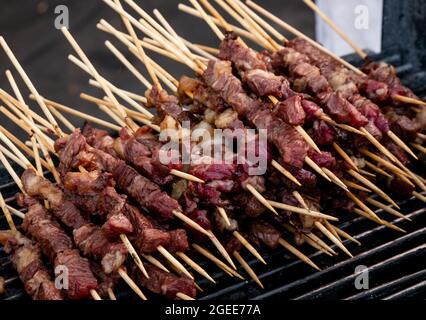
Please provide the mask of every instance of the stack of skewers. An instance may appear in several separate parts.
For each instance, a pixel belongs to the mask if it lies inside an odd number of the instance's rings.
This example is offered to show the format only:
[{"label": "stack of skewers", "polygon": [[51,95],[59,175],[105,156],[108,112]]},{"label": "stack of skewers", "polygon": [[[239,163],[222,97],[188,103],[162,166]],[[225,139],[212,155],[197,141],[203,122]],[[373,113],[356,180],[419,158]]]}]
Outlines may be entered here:
[{"label": "stack of skewers", "polygon": [[[115,299],[114,288],[122,278],[141,299],[147,299],[143,291],[148,290],[171,299],[194,299],[199,288],[195,280],[195,272],[213,283],[215,279],[194,260],[203,256],[230,276],[244,279],[237,269],[237,264],[262,288],[262,282],[240,253],[245,249],[265,265],[261,252],[281,246],[315,269],[321,269],[297,248],[305,243],[331,257],[337,254],[327,240],[352,258],[342,239],[360,243],[335,225],[338,218],[325,212],[354,213],[400,232],[405,231],[376,214],[370,207],[380,208],[389,214],[402,218],[398,205],[385,191],[398,190],[398,197],[416,197],[424,202],[425,179],[412,171],[413,163],[424,156],[425,104],[400,82],[391,65],[369,61],[361,72],[253,2],[245,4],[238,0],[217,1],[218,5],[243,27],[232,26],[207,0],[190,0],[193,8],[180,4],[179,9],[203,19],[221,41],[218,49],[192,43],[177,34],[160,12],[154,11],[155,20],[132,0],[124,0],[141,18],[136,18],[117,0],[103,0],[121,16],[125,30],[121,32],[104,20],[99,21],[98,28],[116,37],[146,68],[152,82],[108,40],[106,46],[146,88],[144,96],[122,89],[101,76],[67,29],[61,30],[79,57],[70,55],[69,59],[92,77],[90,84],[103,90],[105,97],[99,98],[82,93],[81,97],[92,102],[114,121],[105,121],[41,96],[2,37],[0,43],[42,111],[43,117],[31,109],[18,87],[11,72],[6,72],[14,95],[0,88],[1,112],[29,135],[25,143],[0,126],[0,159],[21,191],[15,198],[22,210],[9,206],[1,195],[0,204],[11,229],[0,232],[0,242],[9,253],[27,293],[34,299]],[[176,79],[146,54],[147,49],[187,66],[196,73]],[[289,41],[256,12],[294,33],[297,38]],[[55,276],[61,267],[67,271],[67,287],[58,287]],[[77,129],[63,113],[73,114],[85,120],[85,125]],[[211,135],[218,129],[225,130],[233,143],[227,144]],[[266,170],[258,173],[261,162],[252,162],[249,153],[265,161]],[[220,146],[220,161],[205,151]],[[24,169],[20,177],[11,166],[11,161]],[[257,52],[246,44],[247,39],[263,49]],[[24,220],[18,231],[12,214]],[[243,136],[246,144],[235,149],[235,145]],[[55,181],[45,178],[45,169],[51,173]],[[184,153],[197,161],[184,162]]]}]

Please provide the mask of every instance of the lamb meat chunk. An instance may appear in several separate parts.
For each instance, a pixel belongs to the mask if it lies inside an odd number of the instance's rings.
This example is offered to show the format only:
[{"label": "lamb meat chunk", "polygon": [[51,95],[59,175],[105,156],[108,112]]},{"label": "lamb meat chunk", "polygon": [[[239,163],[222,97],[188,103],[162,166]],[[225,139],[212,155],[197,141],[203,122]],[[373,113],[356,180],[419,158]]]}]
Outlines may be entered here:
[{"label": "lamb meat chunk", "polygon": [[91,271],[90,266],[89,260],[81,257],[78,250],[74,249],[69,249],[57,255],[54,265],[57,266],[65,266],[68,273],[69,286],[66,292],[69,299],[73,300],[77,300],[88,297],[90,296],[90,292],[92,289],[96,289],[98,284],[96,279]]},{"label": "lamb meat chunk", "polygon": [[256,220],[251,223],[249,230],[250,237],[255,238],[256,242],[260,242],[268,247],[272,249],[276,249],[278,247],[281,234],[277,229],[270,224],[263,220]]},{"label": "lamb meat chunk", "polygon": [[306,116],[304,109],[302,105],[302,97],[296,95],[283,101],[274,106],[274,114],[281,118],[288,124],[295,126],[303,125],[305,120]]},{"label": "lamb meat chunk", "polygon": [[149,290],[154,293],[163,295],[170,299],[178,300],[179,298],[175,295],[179,292],[183,293],[193,298],[197,297],[196,296],[196,289],[193,280],[189,278],[182,276],[177,276],[172,273],[168,273],[150,264],[146,264],[145,268],[150,278],[146,278],[137,267],[133,265],[130,268],[130,274],[133,279],[138,283]]},{"label": "lamb meat chunk", "polygon": [[220,44],[219,51],[219,58],[223,60],[228,60],[232,61],[236,66],[238,70],[244,71],[256,69],[266,70],[269,69],[261,55],[252,49],[245,46],[241,43],[236,35],[232,33],[228,33],[225,38]]},{"label": "lamb meat chunk", "polygon": [[118,270],[127,258],[127,250],[122,242],[112,242],[103,230],[97,226],[92,224],[87,224],[73,231],[74,239],[76,245],[85,256],[89,256],[98,261],[100,261],[104,271],[109,274],[110,273]]}]

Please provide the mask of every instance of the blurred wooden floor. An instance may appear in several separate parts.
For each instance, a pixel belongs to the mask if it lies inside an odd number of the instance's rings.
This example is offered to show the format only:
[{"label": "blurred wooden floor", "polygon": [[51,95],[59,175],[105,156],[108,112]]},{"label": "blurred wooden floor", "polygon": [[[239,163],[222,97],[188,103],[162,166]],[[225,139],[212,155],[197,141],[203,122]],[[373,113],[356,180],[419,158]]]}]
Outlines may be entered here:
[{"label": "blurred wooden floor", "polygon": [[[32,80],[42,95],[65,104],[98,114],[96,107],[80,100],[78,96],[80,92],[89,92],[101,97],[101,92],[90,87],[88,83],[88,76],[66,59],[67,55],[74,52],[67,42],[62,33],[54,28],[54,8],[61,3],[68,6],[70,14],[70,30],[103,76],[126,89],[143,94],[145,89],[115,58],[104,45],[104,41],[111,38],[97,29],[96,24],[102,17],[114,25],[121,28],[119,17],[100,0],[73,1],[69,0],[41,0],[37,1],[19,0],[3,0],[0,12],[0,34],[4,36]],[[178,0],[141,0],[137,1],[147,12],[152,12],[153,8],[158,8],[176,30],[185,37],[196,42],[213,46],[217,46],[218,42],[208,27],[198,19],[188,16],[177,9]],[[268,8],[277,15],[299,28],[310,36],[314,34],[314,18],[310,11],[305,7],[301,0],[259,0],[258,3]],[[170,72],[178,77],[184,73],[192,74],[190,70],[164,59],[154,56],[156,60],[162,63]],[[11,91],[4,74],[5,69],[12,67],[4,54],[0,51],[0,86],[6,90]],[[14,131],[21,137],[25,137],[24,133],[18,130],[1,114],[0,119],[0,124]],[[120,47],[129,59],[136,62],[124,48]],[[76,124],[80,124],[82,120],[72,118]],[[143,65],[136,64],[143,71]],[[113,44],[119,44],[114,39]],[[17,73],[12,69],[17,79]],[[20,82],[22,88],[26,87]]]}]

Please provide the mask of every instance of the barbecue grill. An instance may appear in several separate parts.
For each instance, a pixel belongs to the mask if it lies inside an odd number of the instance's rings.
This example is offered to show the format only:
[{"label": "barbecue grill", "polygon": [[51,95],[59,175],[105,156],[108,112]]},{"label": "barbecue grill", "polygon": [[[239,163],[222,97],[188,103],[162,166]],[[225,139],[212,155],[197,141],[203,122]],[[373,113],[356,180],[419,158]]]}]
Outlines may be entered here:
[{"label": "barbecue grill", "polygon": [[[319,265],[322,271],[315,271],[283,250],[279,249],[265,255],[267,267],[248,255],[244,256],[266,287],[263,291],[252,281],[234,280],[222,272],[215,272],[216,268],[208,263],[202,266],[216,279],[217,284],[213,285],[204,280],[197,282],[204,291],[199,295],[199,299],[229,299],[233,300],[252,299],[258,300],[267,299],[340,299],[357,300],[380,299],[392,300],[397,299],[426,299],[426,207],[422,201],[412,198],[399,203],[402,212],[413,221],[386,218],[391,222],[407,231],[403,233],[376,224],[362,217],[334,213],[340,220],[340,228],[361,242],[361,247],[345,239],[344,244],[354,255],[354,259],[349,259],[341,253],[336,257],[329,257],[304,246],[304,252]],[[426,44],[426,38],[415,32],[408,32],[408,28],[421,30],[419,20],[424,19],[425,15],[420,14],[414,18],[415,11],[407,9],[415,7],[425,11],[426,6],[421,6],[419,0],[405,1],[395,1],[385,0],[383,46],[382,54],[373,56],[375,60],[381,59],[396,66],[400,78],[422,98],[426,98],[426,61],[426,52],[422,49]],[[7,293],[0,298],[6,300],[28,299],[7,255],[0,248],[0,275],[6,278]],[[14,206],[12,197],[19,189],[8,179],[8,175],[1,166],[0,177],[0,191],[7,197],[6,201]],[[357,276],[356,271],[359,266],[368,266],[369,289],[358,290],[354,284]],[[117,298],[133,299],[135,295],[123,286],[116,289]],[[0,229],[8,228],[5,219],[0,216]],[[346,59],[355,64],[360,63],[355,56],[350,56]],[[416,20],[412,25],[408,24],[412,19]],[[382,210],[376,210],[380,216]],[[406,34],[411,34],[407,41]]]}]

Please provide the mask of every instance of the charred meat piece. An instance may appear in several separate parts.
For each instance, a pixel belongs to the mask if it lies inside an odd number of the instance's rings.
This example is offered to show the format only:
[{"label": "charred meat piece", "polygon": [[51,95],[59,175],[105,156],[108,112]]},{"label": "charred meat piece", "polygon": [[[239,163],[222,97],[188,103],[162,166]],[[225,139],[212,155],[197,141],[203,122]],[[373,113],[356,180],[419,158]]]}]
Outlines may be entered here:
[{"label": "charred meat piece", "polygon": [[[41,252],[39,245],[33,244],[31,240],[25,237],[17,231],[0,231],[0,244],[3,245],[6,252],[11,254],[11,260],[20,278],[24,285],[25,291],[30,295],[33,300],[63,300],[61,292],[56,288],[48,270],[43,264]],[[0,286],[4,291],[4,280],[2,277],[3,282]]]},{"label": "charred meat piece", "polygon": [[77,246],[84,255],[92,258],[100,262],[103,268],[104,272],[108,274],[117,270],[123,264],[127,257],[127,248],[120,242],[111,241],[104,231],[104,230],[93,224],[87,224],[73,231],[74,240]]},{"label": "charred meat piece", "polygon": [[276,146],[283,158],[284,162],[298,167],[302,166],[309,147],[304,140],[296,130],[279,119],[273,116],[272,111],[265,105],[260,102],[249,97],[243,89],[240,80],[232,75],[232,69],[230,63],[226,61],[210,61],[207,69],[204,74],[204,78],[207,84],[220,94],[225,101],[242,117],[244,117],[258,129],[267,129],[268,140]]},{"label": "charred meat piece", "polygon": [[121,234],[127,234],[133,231],[131,223],[127,219],[122,213],[123,208],[126,202],[126,197],[119,195],[114,188],[115,183],[110,173],[102,173],[98,171],[90,172],[68,172],[63,179],[63,183],[66,197],[82,210],[93,215],[101,215],[105,221],[102,227],[106,233],[112,237],[118,236]]},{"label": "charred meat piece", "polygon": [[37,175],[33,169],[26,169],[21,178],[25,191],[31,196],[48,200],[51,207],[51,210],[56,218],[67,227],[71,229],[77,229],[87,223],[87,221],[82,215],[75,205],[70,201],[66,200],[62,191],[59,187],[55,186],[52,182]]},{"label": "charred meat piece", "polygon": [[133,279],[138,283],[152,292],[163,295],[170,299],[178,300],[179,298],[175,295],[180,292],[185,294],[193,298],[197,297],[196,296],[196,289],[193,280],[189,278],[182,276],[177,276],[171,273],[168,273],[148,263],[145,267],[148,274],[149,278],[145,277],[138,268],[133,265],[130,268],[130,274]]},{"label": "charred meat piece", "polygon": [[272,249],[276,249],[278,247],[281,234],[276,228],[267,222],[263,220],[255,220],[250,224],[249,231],[250,237],[254,242],[258,244],[262,244]]}]

